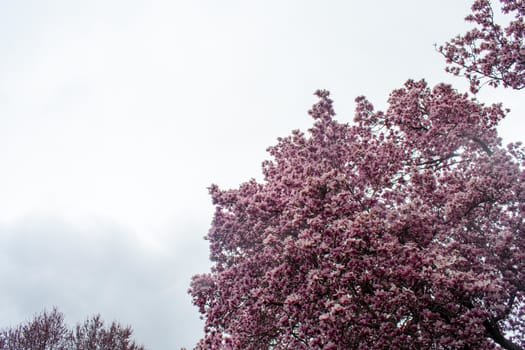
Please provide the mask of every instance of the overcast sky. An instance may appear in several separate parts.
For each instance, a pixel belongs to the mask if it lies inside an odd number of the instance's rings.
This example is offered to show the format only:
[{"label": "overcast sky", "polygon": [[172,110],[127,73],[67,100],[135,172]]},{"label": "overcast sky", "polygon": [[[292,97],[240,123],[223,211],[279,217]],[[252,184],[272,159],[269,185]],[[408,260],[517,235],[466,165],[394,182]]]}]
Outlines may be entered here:
[{"label": "overcast sky", "polygon": [[[186,292],[192,275],[209,269],[208,252],[204,238],[214,213],[206,189],[212,182],[229,189],[253,177],[261,179],[260,163],[268,157],[264,150],[295,128],[307,129],[312,122],[306,112],[316,100],[312,94],[318,87],[331,90],[339,121],[352,121],[355,96],[366,94],[377,107],[383,108],[389,92],[409,78],[426,78],[432,85],[444,80],[465,91],[466,83],[443,72],[444,61],[433,47],[469,27],[463,21],[471,2],[452,0],[347,1],[275,0],[89,0],[0,0],[0,328],[29,319],[44,308],[56,306],[65,313],[68,322],[75,323],[97,312],[108,322],[114,319],[133,326],[136,340],[152,350],[191,348],[202,334],[202,323]],[[522,138],[524,109],[516,92],[485,89],[481,93],[484,102],[502,101],[513,110],[500,130],[506,142]]]}]

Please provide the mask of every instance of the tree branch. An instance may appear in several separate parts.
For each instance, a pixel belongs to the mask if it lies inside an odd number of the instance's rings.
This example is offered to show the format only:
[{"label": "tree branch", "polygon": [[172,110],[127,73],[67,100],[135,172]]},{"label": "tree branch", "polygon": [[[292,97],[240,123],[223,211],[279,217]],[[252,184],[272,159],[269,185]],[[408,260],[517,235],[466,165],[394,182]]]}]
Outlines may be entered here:
[{"label": "tree branch", "polygon": [[482,148],[489,156],[493,154],[492,150],[489,148],[487,144],[477,137],[473,137],[470,139],[475,142],[482,147]]},{"label": "tree branch", "polygon": [[525,350],[519,345],[513,343],[504,337],[496,323],[486,320],[483,324],[490,338],[494,340],[494,341],[505,349],[510,350]]}]

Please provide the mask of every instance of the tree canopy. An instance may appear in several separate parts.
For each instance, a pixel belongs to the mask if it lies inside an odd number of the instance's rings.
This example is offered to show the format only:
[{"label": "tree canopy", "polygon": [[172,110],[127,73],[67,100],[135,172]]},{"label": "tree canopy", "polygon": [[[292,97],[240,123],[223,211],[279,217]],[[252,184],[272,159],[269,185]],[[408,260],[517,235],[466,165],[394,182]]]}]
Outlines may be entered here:
[{"label": "tree canopy", "polygon": [[[318,99],[309,112],[314,123],[307,133],[296,130],[268,149],[272,158],[263,163],[264,182],[249,180],[236,189],[224,190],[213,184],[209,190],[216,209],[208,236],[213,267],[210,273],[194,276],[190,292],[205,320],[205,335],[197,347],[208,349],[523,349],[525,345],[525,153],[520,144],[503,145],[495,129],[507,112],[501,104],[485,105],[469,94],[456,91],[452,86],[442,83],[432,87],[425,81],[410,80],[389,95],[387,111],[377,111],[365,97],[357,97],[353,124],[336,121],[328,91],[316,91]],[[504,35],[514,38],[520,47],[490,46],[500,60],[490,70],[476,69],[450,55],[452,48],[473,43],[465,39],[454,39],[442,49],[449,61],[465,69],[475,92],[479,87],[479,73],[497,84],[518,89],[522,88],[524,72],[520,56],[523,49],[523,1],[502,1],[504,11],[515,11],[516,19]],[[490,5],[487,1],[475,1],[471,18],[479,23]],[[514,57],[514,63],[504,63],[501,52]],[[500,27],[486,25],[480,30],[500,32]],[[481,64],[475,48],[471,64]],[[499,36],[483,37],[506,43]]]}]

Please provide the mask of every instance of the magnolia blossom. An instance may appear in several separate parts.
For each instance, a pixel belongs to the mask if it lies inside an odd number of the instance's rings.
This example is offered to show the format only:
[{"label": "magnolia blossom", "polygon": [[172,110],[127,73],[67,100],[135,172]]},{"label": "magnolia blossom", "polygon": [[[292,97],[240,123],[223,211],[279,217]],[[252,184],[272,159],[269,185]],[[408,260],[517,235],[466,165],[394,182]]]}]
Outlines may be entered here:
[{"label": "magnolia blossom", "polygon": [[506,112],[500,104],[486,106],[444,84],[430,88],[426,82],[408,80],[403,87],[392,92],[386,112],[375,110],[366,98],[359,96],[353,125],[337,122],[328,91],[317,91],[319,100],[310,111],[314,126],[306,133],[295,131],[268,149],[272,158],[263,163],[264,182],[248,181],[236,189],[223,190],[211,185],[210,192],[216,210],[208,236],[213,264],[211,273],[194,277],[190,292],[205,320],[205,335],[196,348],[208,349],[522,349],[525,345],[525,191],[524,152],[518,144],[503,148],[495,128]]},{"label": "magnolia blossom", "polygon": [[[337,122],[328,91],[316,91],[319,100],[309,112],[314,123],[307,133],[297,130],[268,149],[271,156],[262,166],[264,181],[251,180],[234,189],[224,190],[213,184],[209,189],[216,210],[208,236],[213,266],[210,273],[194,277],[190,292],[205,321],[205,334],[196,349],[525,349],[525,152],[520,144],[502,145],[495,128],[507,112],[501,104],[485,105],[445,84],[430,87],[426,82],[410,80],[389,95],[387,111],[377,111],[365,97],[357,97],[354,124]],[[476,0],[466,21],[475,23],[477,27],[439,48],[449,64],[448,71],[468,77],[473,92],[478,91],[483,80],[492,85],[520,89],[525,86],[524,5],[522,0],[501,0],[502,12],[511,18],[505,28],[495,23],[491,5],[488,0]]]}]

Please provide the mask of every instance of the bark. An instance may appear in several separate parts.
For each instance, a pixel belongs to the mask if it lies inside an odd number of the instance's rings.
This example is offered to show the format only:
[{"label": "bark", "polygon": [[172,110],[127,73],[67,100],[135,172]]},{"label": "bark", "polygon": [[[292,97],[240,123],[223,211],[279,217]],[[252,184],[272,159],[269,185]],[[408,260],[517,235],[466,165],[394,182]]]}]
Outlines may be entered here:
[{"label": "bark", "polygon": [[501,332],[498,326],[492,322],[487,320],[483,323],[487,332],[488,332],[490,339],[491,337],[494,341],[505,349],[510,350],[524,350],[523,347],[513,343],[504,337]]}]

